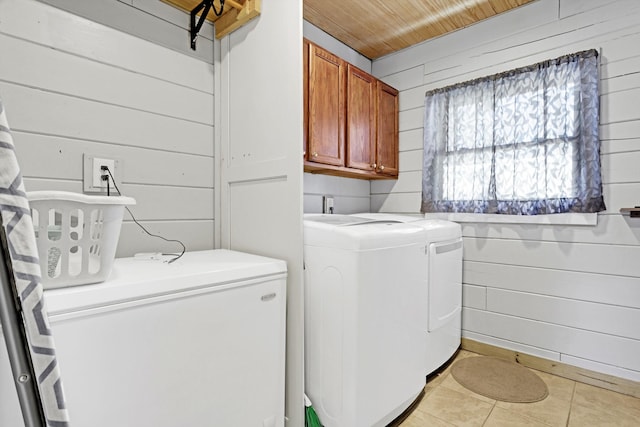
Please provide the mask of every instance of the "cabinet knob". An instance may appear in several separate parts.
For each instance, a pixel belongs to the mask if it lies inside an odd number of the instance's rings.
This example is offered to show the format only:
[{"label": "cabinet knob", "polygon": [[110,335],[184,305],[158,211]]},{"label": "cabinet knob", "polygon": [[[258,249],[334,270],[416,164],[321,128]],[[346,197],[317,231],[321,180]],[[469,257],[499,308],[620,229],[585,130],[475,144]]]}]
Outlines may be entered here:
[{"label": "cabinet knob", "polygon": [[385,170],[384,169],[384,167],[382,164],[379,169],[381,171]]},{"label": "cabinet knob", "polygon": [[304,150],[303,153],[303,157],[307,156],[306,155],[306,150]]},{"label": "cabinet knob", "polygon": [[374,163],[371,165],[372,169],[376,169],[377,165],[378,164]]},{"label": "cabinet knob", "polygon": [[314,157],[317,157],[318,156],[317,152],[316,152],[312,153],[313,158]]}]

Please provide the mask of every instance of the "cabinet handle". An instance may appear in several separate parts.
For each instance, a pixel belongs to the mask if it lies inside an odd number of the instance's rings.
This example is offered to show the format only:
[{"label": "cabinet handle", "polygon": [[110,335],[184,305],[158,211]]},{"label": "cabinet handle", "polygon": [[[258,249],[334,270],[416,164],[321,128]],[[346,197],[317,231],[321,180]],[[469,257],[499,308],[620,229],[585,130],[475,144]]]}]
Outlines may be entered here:
[{"label": "cabinet handle", "polygon": [[374,163],[371,165],[372,169],[376,169],[377,165],[378,164]]},{"label": "cabinet handle", "polygon": [[314,157],[317,157],[318,156],[317,152],[316,152],[312,153],[313,158]]},{"label": "cabinet handle", "polygon": [[382,164],[379,169],[381,171],[385,170],[384,169],[384,167]]},{"label": "cabinet handle", "polygon": [[306,151],[307,150],[303,151],[303,157],[306,156]]}]

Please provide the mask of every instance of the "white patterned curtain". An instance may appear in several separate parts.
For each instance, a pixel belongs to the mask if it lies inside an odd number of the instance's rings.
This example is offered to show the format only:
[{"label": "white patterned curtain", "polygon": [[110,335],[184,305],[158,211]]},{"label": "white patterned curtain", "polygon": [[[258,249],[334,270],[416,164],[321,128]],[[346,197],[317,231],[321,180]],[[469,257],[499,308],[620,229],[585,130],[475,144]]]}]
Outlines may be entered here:
[{"label": "white patterned curtain", "polygon": [[428,92],[425,99],[422,212],[459,212],[531,215],[567,212],[598,212],[605,209],[602,191],[599,151],[599,106],[597,52],[590,50],[543,62],[538,64]]}]

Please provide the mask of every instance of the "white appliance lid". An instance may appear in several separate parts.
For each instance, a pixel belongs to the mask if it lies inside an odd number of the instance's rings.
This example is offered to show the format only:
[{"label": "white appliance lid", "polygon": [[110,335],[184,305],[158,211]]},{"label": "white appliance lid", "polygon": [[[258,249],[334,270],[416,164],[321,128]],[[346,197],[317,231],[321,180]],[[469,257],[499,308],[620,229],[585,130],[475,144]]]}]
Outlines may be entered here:
[{"label": "white appliance lid", "polygon": [[425,219],[423,215],[418,216],[410,215],[383,213],[358,213],[353,216],[360,218],[366,218],[380,220],[386,220],[403,222],[422,227],[428,232],[427,241],[434,242],[459,238],[461,237],[461,227],[458,223],[446,220],[436,219]]},{"label": "white appliance lid", "polygon": [[[365,219],[347,215],[330,215],[316,216],[304,215],[304,246],[313,246],[352,250],[369,250],[387,248],[426,242],[426,237],[424,228],[395,221]],[[326,217],[338,217],[333,220]]]},{"label": "white appliance lid", "polygon": [[285,261],[234,251],[219,249],[214,250],[187,252],[178,260],[170,264],[164,261],[172,258],[163,255],[162,260],[137,257],[115,259],[112,271],[108,280],[102,283],[47,290],[45,296],[49,315],[60,314],[163,295],[171,294],[194,289],[210,287],[231,287],[240,282],[253,279],[270,279],[286,277],[287,268]]}]

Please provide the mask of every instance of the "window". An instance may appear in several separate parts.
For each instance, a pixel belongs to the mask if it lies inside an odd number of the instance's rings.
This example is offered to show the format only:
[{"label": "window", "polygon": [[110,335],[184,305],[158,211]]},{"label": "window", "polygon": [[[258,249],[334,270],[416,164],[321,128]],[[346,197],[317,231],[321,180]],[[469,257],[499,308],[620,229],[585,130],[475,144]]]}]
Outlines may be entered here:
[{"label": "window", "polygon": [[460,212],[529,215],[570,212],[592,213],[604,210],[600,169],[598,127],[599,119],[597,51],[591,50],[540,63],[535,65],[429,92],[425,99],[423,189],[422,212]]}]

